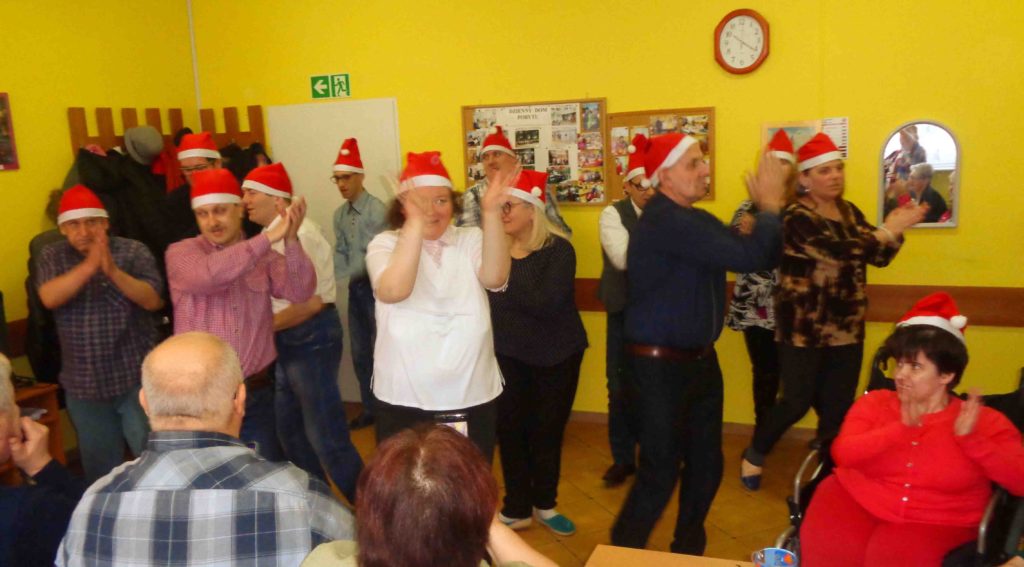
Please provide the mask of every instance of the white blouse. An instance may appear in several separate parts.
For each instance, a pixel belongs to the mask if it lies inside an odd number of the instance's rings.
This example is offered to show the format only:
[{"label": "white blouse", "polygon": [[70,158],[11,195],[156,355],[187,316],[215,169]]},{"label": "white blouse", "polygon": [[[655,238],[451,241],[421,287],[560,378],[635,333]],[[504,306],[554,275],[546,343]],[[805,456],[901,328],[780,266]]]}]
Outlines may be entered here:
[{"label": "white blouse", "polygon": [[[449,227],[437,242],[425,241],[421,250],[415,284],[409,297],[397,303],[376,302],[377,335],[374,354],[373,393],[385,403],[433,411],[443,411],[467,408],[491,401],[501,393],[503,380],[495,357],[488,300],[483,286],[478,278],[482,255],[482,231],[475,227]],[[367,247],[366,264],[374,290],[389,263],[399,237],[399,231],[386,231],[377,235]],[[440,261],[435,260],[427,248],[436,249],[440,245]]]}]

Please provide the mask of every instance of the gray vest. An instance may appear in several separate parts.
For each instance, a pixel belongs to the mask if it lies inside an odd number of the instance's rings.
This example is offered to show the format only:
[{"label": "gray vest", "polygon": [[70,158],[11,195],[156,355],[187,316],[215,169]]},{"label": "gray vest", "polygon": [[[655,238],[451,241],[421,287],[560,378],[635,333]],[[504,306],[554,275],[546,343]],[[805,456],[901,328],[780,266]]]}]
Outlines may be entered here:
[{"label": "gray vest", "polygon": [[[613,313],[623,311],[626,305],[627,295],[627,281],[626,272],[615,268],[602,248],[603,266],[598,291],[598,297],[605,306],[607,312]],[[622,223],[627,232],[631,234],[638,221],[638,217],[630,199],[626,197],[612,205],[618,212]]]}]

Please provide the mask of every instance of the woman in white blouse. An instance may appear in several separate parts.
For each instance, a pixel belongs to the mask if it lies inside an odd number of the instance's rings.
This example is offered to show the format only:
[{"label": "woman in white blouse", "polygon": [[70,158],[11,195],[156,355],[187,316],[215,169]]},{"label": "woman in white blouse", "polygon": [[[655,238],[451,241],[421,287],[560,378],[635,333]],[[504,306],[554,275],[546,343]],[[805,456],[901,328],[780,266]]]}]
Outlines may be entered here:
[{"label": "woman in white blouse", "polygon": [[438,152],[410,153],[388,218],[394,230],[382,232],[369,243],[366,262],[376,298],[377,335],[372,389],[378,400],[376,430],[378,443],[403,429],[424,422],[448,423],[471,438],[489,460],[492,456],[495,443],[496,399],[502,390],[502,378],[496,362],[486,290],[499,291],[506,287],[511,261],[500,217],[505,188],[516,172],[492,180],[481,200],[482,228],[451,226],[456,201],[452,183]]}]

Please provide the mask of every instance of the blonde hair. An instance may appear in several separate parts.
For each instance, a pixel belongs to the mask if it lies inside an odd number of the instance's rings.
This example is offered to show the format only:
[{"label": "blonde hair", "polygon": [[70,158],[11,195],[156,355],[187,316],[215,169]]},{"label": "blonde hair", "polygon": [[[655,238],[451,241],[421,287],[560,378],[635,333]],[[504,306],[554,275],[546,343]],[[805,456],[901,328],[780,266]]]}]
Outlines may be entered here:
[{"label": "blonde hair", "polygon": [[534,214],[531,233],[526,245],[527,249],[532,252],[540,249],[548,245],[552,236],[560,237],[566,240],[570,239],[568,235],[560,228],[552,223],[546,213],[545,205],[523,200],[524,203],[528,204],[532,207]]}]

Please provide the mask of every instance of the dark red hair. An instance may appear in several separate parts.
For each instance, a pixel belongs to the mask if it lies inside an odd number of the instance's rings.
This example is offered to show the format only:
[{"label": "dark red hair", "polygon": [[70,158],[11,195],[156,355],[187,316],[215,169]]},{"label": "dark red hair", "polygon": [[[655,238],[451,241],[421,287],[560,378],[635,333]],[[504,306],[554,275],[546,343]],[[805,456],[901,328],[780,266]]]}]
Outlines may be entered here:
[{"label": "dark red hair", "polygon": [[356,520],[360,567],[414,567],[438,565],[461,567],[477,567],[485,555],[490,525],[496,510],[498,490],[489,466],[478,449],[470,440],[446,426],[433,425],[400,432],[383,442],[359,478],[357,489]]}]

